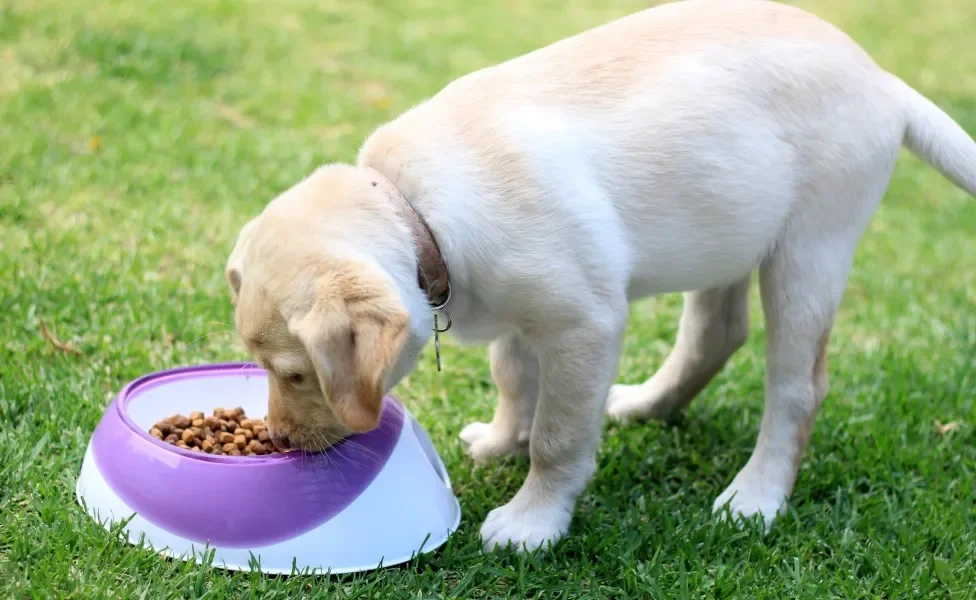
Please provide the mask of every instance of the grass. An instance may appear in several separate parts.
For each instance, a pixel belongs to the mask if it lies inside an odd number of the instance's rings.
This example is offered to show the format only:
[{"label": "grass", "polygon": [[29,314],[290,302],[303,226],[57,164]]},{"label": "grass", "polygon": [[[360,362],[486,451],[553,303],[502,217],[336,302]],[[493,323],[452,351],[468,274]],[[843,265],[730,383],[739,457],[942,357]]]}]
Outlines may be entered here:
[{"label": "grass", "polygon": [[[464,0],[212,2],[3,0],[0,4],[0,451],[0,597],[417,598],[438,597],[681,598],[973,598],[976,565],[976,203],[908,154],[902,157],[886,200],[863,239],[831,344],[832,391],[819,418],[788,515],[767,536],[717,523],[708,514],[712,500],[745,462],[754,443],[762,407],[763,333],[757,298],[752,339],[677,425],[607,426],[599,473],[579,501],[570,536],[550,555],[482,554],[476,531],[488,511],[513,495],[527,470],[527,462],[476,468],[462,453],[456,435],[466,422],[490,418],[494,397],[485,350],[447,347],[445,374],[436,374],[431,352],[399,391],[437,443],[457,486],[464,513],[461,529],[443,549],[402,567],[345,577],[269,577],[256,573],[229,574],[208,564],[171,562],[117,541],[89,520],[74,502],[73,487],[87,441],[106,404],[125,382],[147,372],[179,365],[245,358],[230,328],[231,311],[221,269],[238,228],[272,197],[325,161],[351,160],[368,131],[460,75],[647,5],[639,1],[559,0],[477,3]],[[976,13],[968,0],[820,0],[801,3],[843,27],[885,66],[916,86],[976,134]],[[620,379],[640,382],[660,364],[674,338],[681,299],[669,296],[635,304]],[[42,335],[42,323],[79,353],[59,350]],[[940,434],[936,421],[959,426]]]}]

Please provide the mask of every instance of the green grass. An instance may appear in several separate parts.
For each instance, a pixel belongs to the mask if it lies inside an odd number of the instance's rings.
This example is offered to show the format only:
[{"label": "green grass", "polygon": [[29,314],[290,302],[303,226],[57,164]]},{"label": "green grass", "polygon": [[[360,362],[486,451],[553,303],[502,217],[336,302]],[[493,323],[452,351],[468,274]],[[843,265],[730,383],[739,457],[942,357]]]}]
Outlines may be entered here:
[{"label": "green grass", "polygon": [[[232,313],[221,270],[238,228],[272,197],[325,161],[351,160],[368,131],[462,74],[647,5],[639,1],[559,0],[477,3],[461,0],[135,2],[1,0],[0,14],[0,596],[279,598],[431,597],[972,598],[976,587],[976,203],[908,154],[902,157],[886,200],[863,239],[831,344],[832,391],[819,418],[788,515],[767,536],[717,523],[709,516],[711,502],[744,463],[754,443],[762,407],[763,333],[757,298],[751,341],[674,427],[654,424],[607,428],[597,477],[580,499],[570,535],[551,555],[482,554],[477,533],[485,513],[514,494],[527,470],[527,462],[476,468],[463,454],[455,436],[466,422],[490,418],[494,397],[485,350],[447,347],[445,373],[436,374],[430,351],[399,392],[432,435],[456,483],[464,513],[461,529],[443,549],[407,565],[362,575],[315,578],[230,574],[209,565],[171,562],[113,539],[74,504],[73,488],[86,443],[106,404],[125,382],[146,372],[186,364],[245,358],[229,325]],[[969,0],[810,0],[802,4],[842,26],[885,66],[915,85],[976,134],[976,11]],[[677,325],[681,299],[667,296],[635,305],[619,378],[632,383],[646,378],[666,355]],[[41,319],[81,355],[58,351],[41,336]],[[940,436],[935,421],[960,426]]]}]

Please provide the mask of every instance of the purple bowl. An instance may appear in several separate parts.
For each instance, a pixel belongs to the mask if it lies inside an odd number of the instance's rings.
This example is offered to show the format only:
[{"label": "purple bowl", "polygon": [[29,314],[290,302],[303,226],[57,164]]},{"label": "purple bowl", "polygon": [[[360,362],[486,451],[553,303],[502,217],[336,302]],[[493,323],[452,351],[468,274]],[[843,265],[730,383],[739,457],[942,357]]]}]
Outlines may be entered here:
[{"label": "purple bowl", "polygon": [[324,453],[297,452],[247,457],[212,455],[185,450],[152,437],[148,431],[154,423],[170,415],[200,411],[208,414],[217,406],[243,406],[249,415],[264,416],[267,393],[267,372],[249,363],[231,363],[180,368],[144,376],[127,385],[108,407],[90,442],[93,458],[106,481],[125,503],[149,522],[189,540],[232,548],[262,547],[300,535],[324,523],[343,510],[365,490],[388,461],[406,421],[403,408],[394,397],[386,396],[379,427],[367,433],[352,436]]}]

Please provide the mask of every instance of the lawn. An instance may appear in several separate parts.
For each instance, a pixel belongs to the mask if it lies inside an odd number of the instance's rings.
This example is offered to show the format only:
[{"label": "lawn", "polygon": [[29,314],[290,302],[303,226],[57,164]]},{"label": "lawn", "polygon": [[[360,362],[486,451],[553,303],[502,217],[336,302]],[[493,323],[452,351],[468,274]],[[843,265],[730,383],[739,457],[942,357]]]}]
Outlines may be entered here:
[{"label": "lawn", "polygon": [[[78,508],[72,491],[87,441],[108,401],[125,382],[147,372],[186,364],[246,359],[235,334],[222,269],[238,228],[278,193],[326,161],[351,160],[367,132],[460,75],[640,8],[647,2],[583,0],[473,3],[467,0],[116,2],[34,0],[0,1],[0,597],[406,598],[455,597],[972,598],[976,581],[976,203],[907,153],[901,158],[888,194],[863,241],[831,342],[832,389],[814,431],[789,512],[768,535],[713,521],[710,503],[748,459],[762,410],[763,329],[756,293],[751,341],[675,425],[607,426],[596,478],[580,499],[570,535],[549,555],[482,554],[477,529],[488,511],[513,495],[528,469],[527,460],[477,468],[463,453],[456,435],[467,421],[490,419],[494,396],[485,349],[446,346],[444,373],[437,374],[430,349],[398,392],[427,428],[448,465],[464,510],[461,528],[443,549],[404,566],[343,577],[269,577],[256,573],[231,574],[211,565],[171,562],[113,539]],[[884,65],[930,97],[976,134],[976,10],[970,0],[810,0],[800,3],[844,28]],[[638,383],[662,362],[676,333],[681,298],[670,296],[635,304],[619,379]],[[173,502],[199,490],[173,489]]]}]

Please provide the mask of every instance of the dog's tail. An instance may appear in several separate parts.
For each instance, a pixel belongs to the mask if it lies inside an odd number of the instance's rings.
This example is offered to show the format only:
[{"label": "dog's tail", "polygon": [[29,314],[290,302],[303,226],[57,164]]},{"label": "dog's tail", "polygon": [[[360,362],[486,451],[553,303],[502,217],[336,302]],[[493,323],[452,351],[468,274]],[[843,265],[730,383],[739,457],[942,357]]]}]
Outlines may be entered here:
[{"label": "dog's tail", "polygon": [[896,94],[901,100],[905,108],[906,122],[903,144],[914,154],[931,165],[948,179],[976,198],[976,142],[949,116],[929,100],[898,78],[892,76],[896,86]]}]

